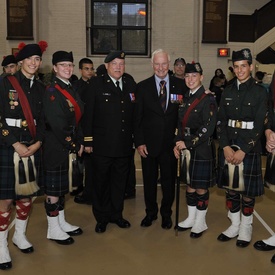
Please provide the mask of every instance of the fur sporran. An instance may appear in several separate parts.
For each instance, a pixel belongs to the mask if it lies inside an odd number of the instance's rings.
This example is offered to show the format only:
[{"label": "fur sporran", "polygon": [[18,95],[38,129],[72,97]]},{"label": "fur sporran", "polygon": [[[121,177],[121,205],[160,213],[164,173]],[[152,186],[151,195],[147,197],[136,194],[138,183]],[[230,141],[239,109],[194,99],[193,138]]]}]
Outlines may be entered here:
[{"label": "fur sporran", "polygon": [[35,193],[39,190],[39,186],[37,185],[36,178],[36,168],[34,162],[34,156],[27,157],[21,158],[16,151],[15,153],[14,151],[14,156],[13,158],[14,162],[15,184],[15,191],[17,195],[21,195],[25,196],[34,194]]},{"label": "fur sporran", "polygon": [[78,157],[76,153],[70,153],[69,156],[69,191],[72,192],[72,191],[77,189],[78,186],[83,184],[84,170],[84,163],[83,159]]}]

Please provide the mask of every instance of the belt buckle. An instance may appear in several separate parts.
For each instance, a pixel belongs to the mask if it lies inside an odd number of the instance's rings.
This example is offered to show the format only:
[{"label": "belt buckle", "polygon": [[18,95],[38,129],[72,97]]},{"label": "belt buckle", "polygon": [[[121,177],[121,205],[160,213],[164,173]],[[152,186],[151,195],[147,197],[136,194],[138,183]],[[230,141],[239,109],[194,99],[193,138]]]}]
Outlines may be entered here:
[{"label": "belt buckle", "polygon": [[27,127],[28,125],[26,120],[23,120],[21,123],[22,127]]},{"label": "belt buckle", "polygon": [[236,120],[235,125],[236,128],[242,128],[242,121],[240,121]]},{"label": "belt buckle", "polygon": [[14,122],[14,127],[17,127],[21,128],[22,123],[22,119],[17,119],[19,120],[15,119]]}]

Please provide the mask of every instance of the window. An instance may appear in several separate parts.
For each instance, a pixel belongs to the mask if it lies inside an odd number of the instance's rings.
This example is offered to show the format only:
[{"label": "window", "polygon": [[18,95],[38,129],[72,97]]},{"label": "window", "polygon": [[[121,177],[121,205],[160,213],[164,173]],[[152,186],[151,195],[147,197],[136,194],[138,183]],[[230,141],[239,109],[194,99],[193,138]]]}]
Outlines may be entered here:
[{"label": "window", "polygon": [[150,52],[150,48],[151,34],[150,29],[151,21],[149,2],[152,0],[130,0],[126,1],[110,0],[98,1],[87,0],[87,8],[88,14],[87,18],[88,50],[88,55],[95,55],[106,54],[111,50],[124,50],[129,55],[141,55],[148,56]]}]

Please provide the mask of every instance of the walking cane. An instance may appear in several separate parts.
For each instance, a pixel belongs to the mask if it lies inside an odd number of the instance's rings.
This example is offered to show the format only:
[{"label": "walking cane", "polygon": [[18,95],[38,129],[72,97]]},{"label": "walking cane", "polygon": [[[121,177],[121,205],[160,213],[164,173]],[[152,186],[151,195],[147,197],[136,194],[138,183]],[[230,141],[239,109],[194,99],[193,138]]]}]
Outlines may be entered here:
[{"label": "walking cane", "polygon": [[175,222],[175,228],[174,226],[175,232],[175,236],[178,236],[178,227],[179,213],[179,209],[180,191],[180,179],[181,161],[181,155],[180,155],[177,161],[177,170],[176,187],[176,205]]}]

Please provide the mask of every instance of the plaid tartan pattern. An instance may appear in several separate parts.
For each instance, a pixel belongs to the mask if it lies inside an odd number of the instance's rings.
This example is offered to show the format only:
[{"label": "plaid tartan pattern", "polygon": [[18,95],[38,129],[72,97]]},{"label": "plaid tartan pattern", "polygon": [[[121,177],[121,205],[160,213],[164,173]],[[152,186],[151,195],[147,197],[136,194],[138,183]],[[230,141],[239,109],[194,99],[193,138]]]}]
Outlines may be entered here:
[{"label": "plaid tartan pattern", "polygon": [[[14,164],[13,159],[14,149],[12,146],[8,147],[3,145],[0,145],[0,177],[1,175],[0,184],[0,198],[1,200],[8,199],[18,199],[23,197],[21,196],[17,196],[15,193],[15,183]],[[41,189],[37,192],[31,195],[32,196],[36,196],[43,195],[44,193],[43,188],[42,165],[40,149],[39,151],[35,153],[34,158],[35,156],[35,164],[37,172],[37,176],[36,177],[37,183],[40,188]]]},{"label": "plaid tartan pattern", "polygon": [[[189,168],[190,182],[189,186],[194,189],[208,189],[208,187],[213,187],[216,183],[215,163],[215,159],[210,159],[206,160],[204,159],[199,159],[195,150],[191,150],[191,155],[190,164]],[[185,179],[184,182],[186,182]]]},{"label": "plaid tartan pattern", "polygon": [[[261,155],[258,153],[247,153],[243,161],[244,167],[244,168],[243,172],[245,189],[244,191],[236,191],[236,192],[249,197],[253,197],[260,196],[264,194],[264,186],[262,173],[261,160]],[[223,150],[219,148],[218,153],[218,174],[217,181],[218,187],[226,189],[223,185],[225,183],[221,180],[222,178],[223,170],[225,161],[224,156]]]},{"label": "plaid tartan pattern", "polygon": [[65,195],[69,192],[69,185],[68,168],[68,164],[65,168],[65,166],[60,166],[54,169],[49,170],[49,169],[44,171],[45,192],[46,195],[59,197]]}]

